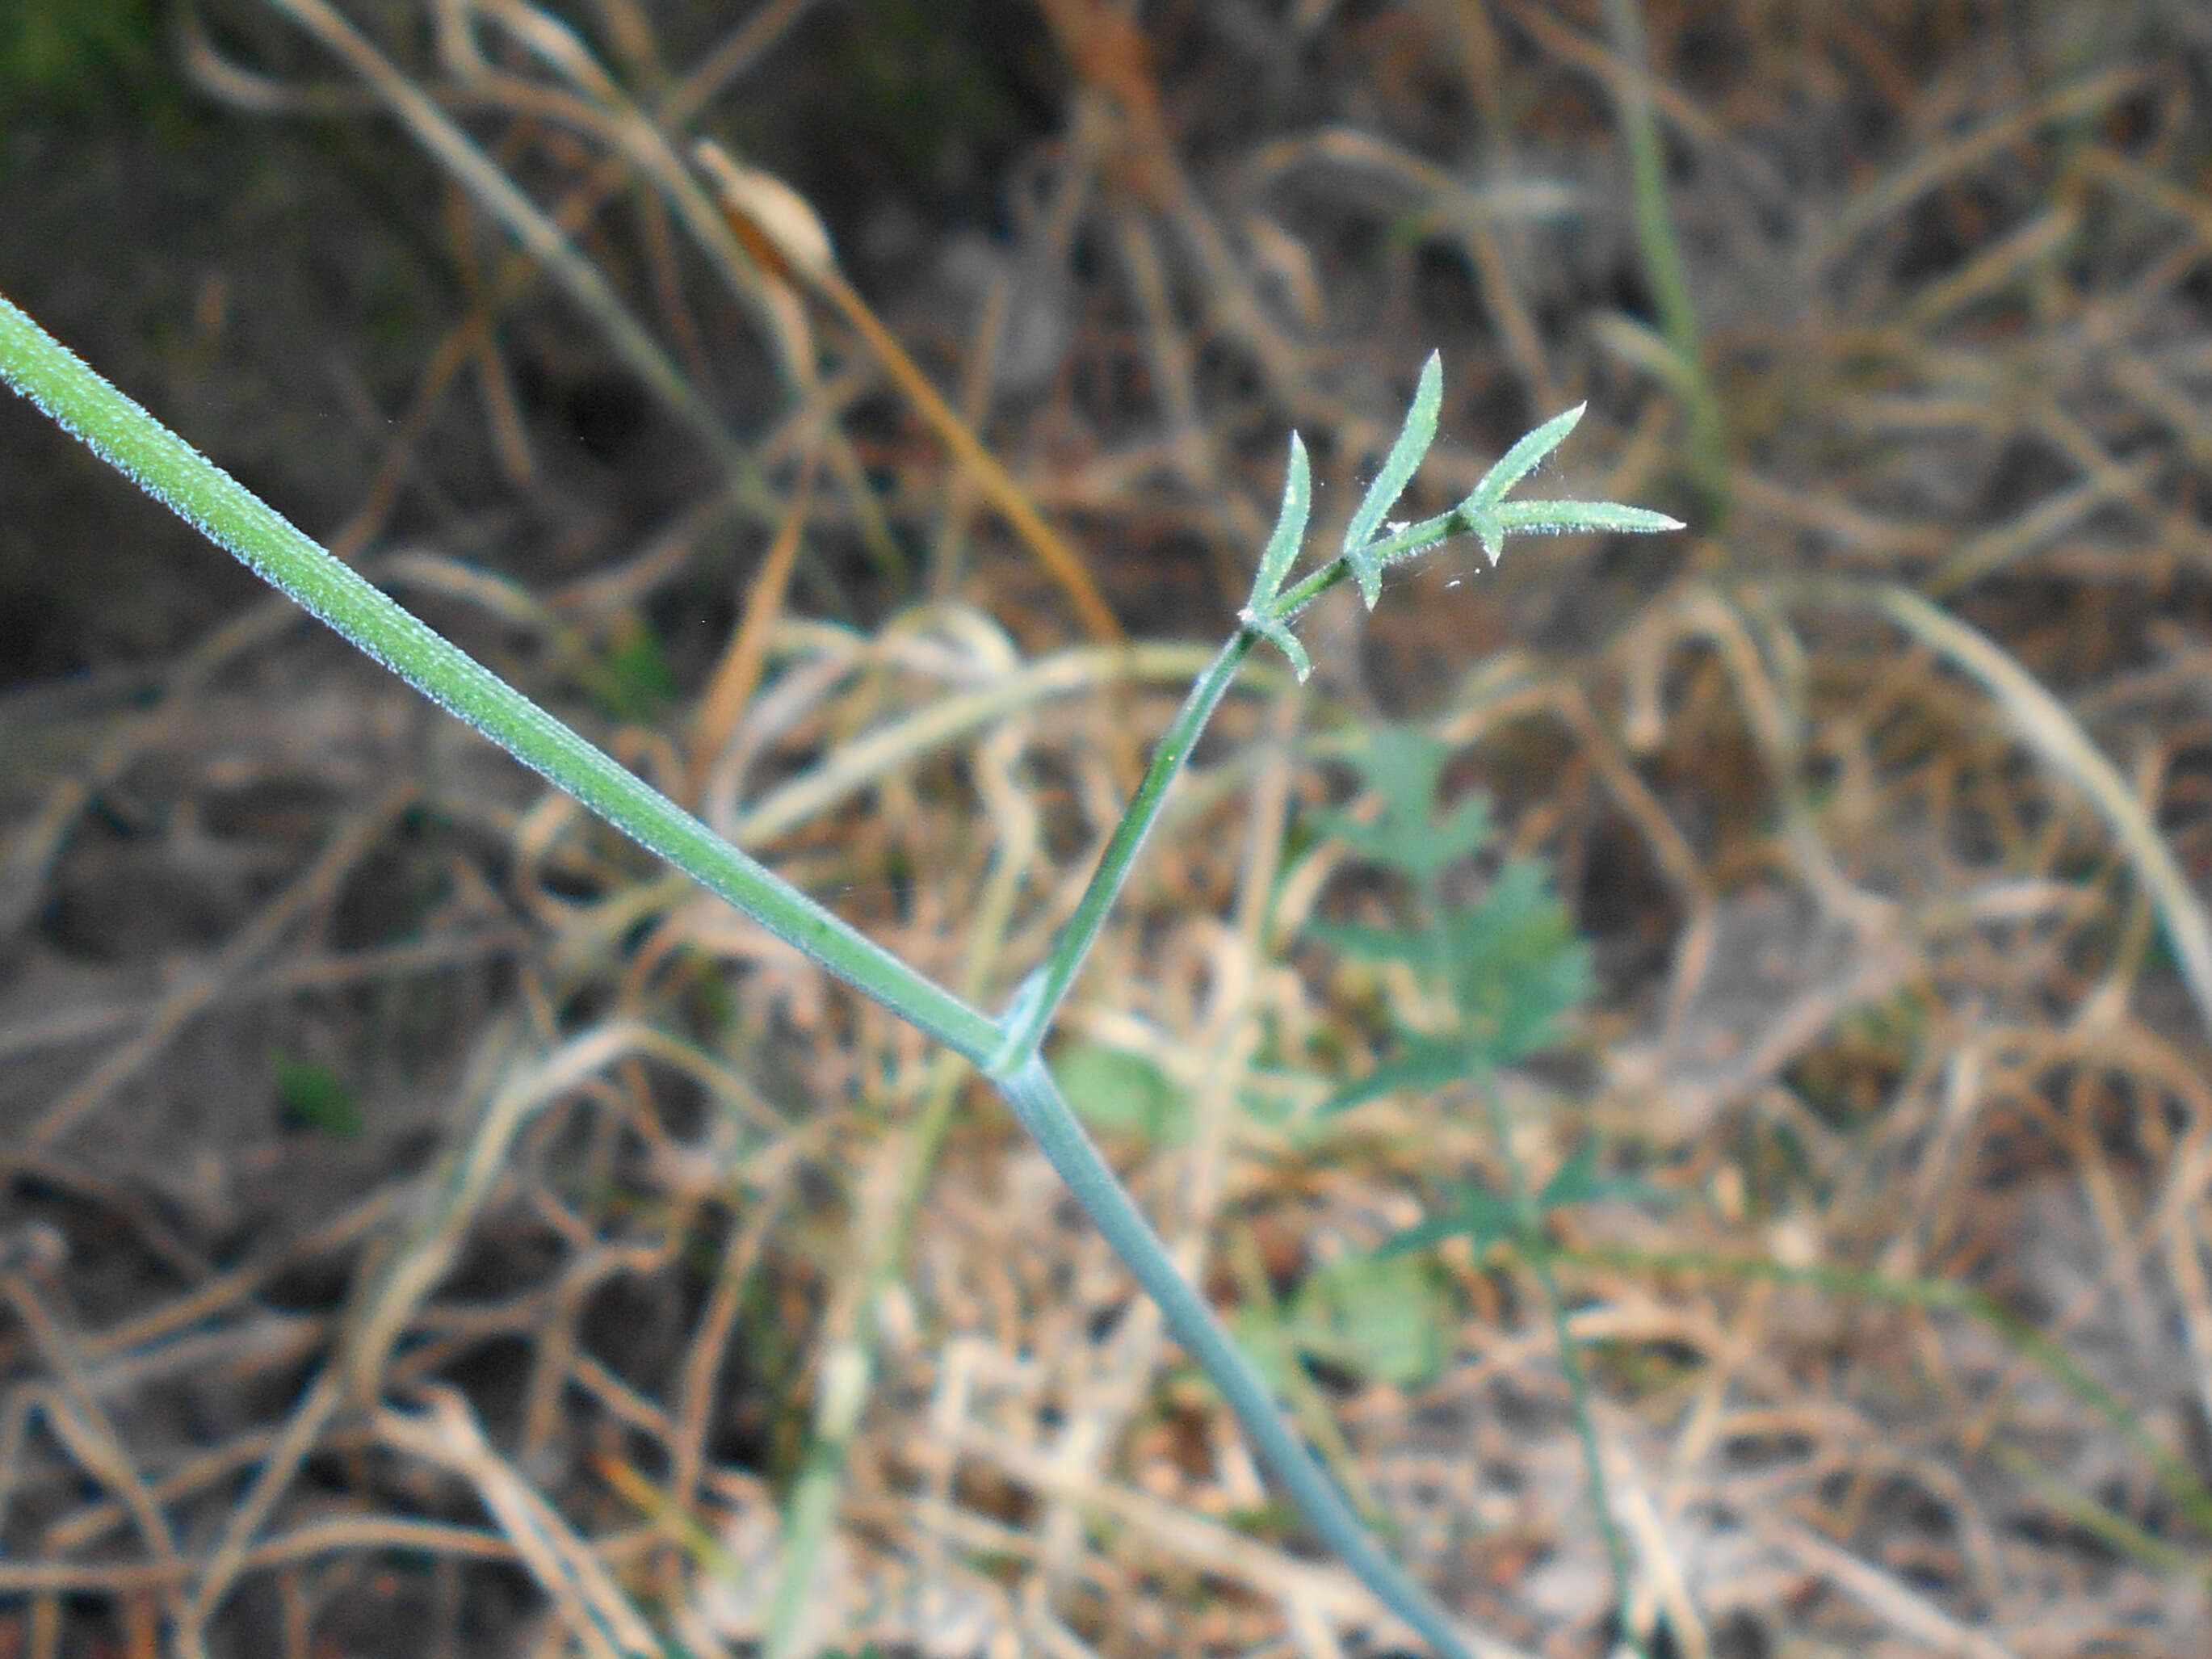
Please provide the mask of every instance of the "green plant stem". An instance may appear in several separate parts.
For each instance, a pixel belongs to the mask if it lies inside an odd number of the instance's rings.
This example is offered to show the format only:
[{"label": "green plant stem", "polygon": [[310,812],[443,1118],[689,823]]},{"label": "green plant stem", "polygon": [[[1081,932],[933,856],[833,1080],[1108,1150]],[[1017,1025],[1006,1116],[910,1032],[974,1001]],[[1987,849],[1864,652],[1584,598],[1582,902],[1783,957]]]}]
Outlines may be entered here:
[{"label": "green plant stem", "polygon": [[232,478],[61,345],[13,303],[0,296],[0,374],[80,441],[268,581],[438,703],[647,848],[673,863],[775,933],[953,1050],[980,1062],[1000,1047],[1000,1030],[988,1017],[921,975],[736,848],[413,617]]},{"label": "green plant stem", "polygon": [[[1007,1052],[1006,1031],[968,1003],[926,978],[726,842],[411,616],[168,429],[0,295],[0,375],[100,456],[314,616],[585,805],[866,994],[962,1056],[988,1068]],[[1115,1249],[1236,1410],[1260,1452],[1326,1540],[1380,1599],[1450,1659],[1470,1659],[1443,1614],[1370,1538],[1340,1495],[1279,1418],[1267,1390],[1194,1292],[1076,1123],[1036,1052],[1050,1009],[1024,1036],[1029,1052],[1016,1074],[997,1079],[1002,1091]],[[1086,945],[1200,731],[1259,635],[1241,629],[1203,676],[1167,738],[1148,775],[1144,811],[1112,840],[1121,860],[1093,879],[1104,898],[1088,913]],[[1058,995],[1072,980],[1080,951],[1063,951]]]},{"label": "green plant stem", "polygon": [[1111,836],[1072,919],[1059,935],[1045,963],[1024,984],[1006,1017],[1002,1045],[985,1069],[996,1079],[1021,1070],[1033,1059],[1164,805],[1168,793],[1245,658],[1262,636],[1252,628],[1240,628],[1202,672],[1155,748],[1140,785]]},{"label": "green plant stem", "polygon": [[[1016,1072],[1036,1054],[1058,1009],[1121,890],[1178,775],[1246,657],[1265,636],[1258,627],[1242,625],[1200,676],[1155,749],[1145,776],[1112,836],[1081,900],[1044,964],[1024,983],[1006,1018],[1004,1045],[985,1070],[995,1077]],[[1473,517],[1456,507],[1396,531],[1367,547],[1370,555],[1384,563],[1404,553],[1477,531]],[[1287,623],[1330,589],[1350,578],[1350,562],[1339,556],[1280,594],[1268,608],[1268,620]]]},{"label": "green plant stem", "polygon": [[1678,361],[1680,390],[1689,408],[1692,463],[1713,513],[1725,514],[1729,470],[1724,420],[1706,368],[1700,321],[1668,200],[1665,155],[1649,88],[1650,68],[1639,0],[1605,0],[1607,25],[1622,70],[1616,94],[1632,169],[1632,191],[1639,246],[1666,340]]},{"label": "green plant stem", "polygon": [[1174,1335],[1204,1369],[1251,1437],[1255,1449],[1324,1540],[1389,1607],[1448,1659],[1474,1659],[1470,1649],[1438,1605],[1381,1550],[1338,1488],[1279,1414],[1271,1390],[1210,1309],[1176,1270],[1164,1245],[1112,1172],[1069,1107],[1042,1059],[1033,1054],[1021,1067],[996,1081],[1018,1119],[1162,1314]]}]

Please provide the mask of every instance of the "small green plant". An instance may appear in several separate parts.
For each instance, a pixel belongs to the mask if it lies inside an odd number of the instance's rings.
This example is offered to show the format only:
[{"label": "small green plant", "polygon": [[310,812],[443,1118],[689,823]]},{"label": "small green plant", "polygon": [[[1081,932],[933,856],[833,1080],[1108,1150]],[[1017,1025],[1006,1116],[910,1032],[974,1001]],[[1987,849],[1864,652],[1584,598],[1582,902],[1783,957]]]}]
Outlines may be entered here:
[{"label": "small green plant", "polygon": [[[1480,857],[1493,837],[1487,801],[1470,793],[1439,817],[1438,793],[1450,750],[1427,732],[1388,727],[1373,732],[1354,762],[1378,808],[1372,818],[1333,812],[1322,826],[1407,889],[1404,920],[1397,925],[1315,921],[1310,935],[1352,957],[1403,965],[1423,991],[1412,1006],[1389,1008],[1395,1048],[1380,1064],[1329,1097],[1318,1110],[1326,1117],[1390,1093],[1469,1090],[1486,1105],[1502,1186],[1475,1180],[1448,1187],[1435,1213],[1387,1242],[1370,1261],[1371,1272],[1455,1237],[1468,1237],[1479,1259],[1500,1244],[1511,1247],[1532,1268],[1548,1308],[1626,1632],[1631,1589],[1626,1551],[1609,1510],[1582,1364],[1571,1342],[1553,1267],[1548,1218],[1567,1206],[1645,1193],[1641,1183],[1601,1177],[1595,1144],[1584,1143],[1540,1188],[1533,1190],[1516,1154],[1496,1079],[1501,1071],[1554,1044],[1595,986],[1589,955],[1541,863],[1527,858],[1504,860],[1476,897],[1462,902],[1448,893],[1446,874]],[[1418,1287],[1401,1285],[1401,1303],[1411,1304]]]},{"label": "small green plant", "polygon": [[1468,795],[1439,822],[1434,802],[1449,750],[1426,733],[1389,727],[1373,733],[1356,761],[1381,807],[1371,823],[1344,813],[1330,814],[1326,827],[1375,866],[1400,876],[1412,890],[1411,915],[1403,926],[1312,923],[1312,935],[1351,957],[1402,963],[1456,1014],[1449,1026],[1429,1030],[1413,1023],[1409,1010],[1393,1010],[1400,1044],[1395,1056],[1325,1102],[1321,1110],[1329,1115],[1398,1089],[1433,1090],[1471,1075],[1489,1075],[1556,1042],[1563,1019],[1587,998],[1593,986],[1589,950],[1578,939],[1541,863],[1528,859],[1506,861],[1475,902],[1451,903],[1443,891],[1445,872],[1485,850],[1493,834],[1486,801]]},{"label": "small green plant", "polygon": [[1504,499],[1575,427],[1580,408],[1557,417],[1515,445],[1458,506],[1413,525],[1389,527],[1384,520],[1432,443],[1441,404],[1441,364],[1429,359],[1404,426],[1333,559],[1285,589],[1303,544],[1312,497],[1305,449],[1294,436],[1282,510],[1238,629],[1201,675],[1164,736],[1068,926],[998,1018],[918,972],[738,848],[439,635],[282,517],[58,343],[19,308],[0,297],[0,375],[100,455],[318,617],[584,805],[867,996],[974,1063],[996,1086],[1182,1342],[1239,1416],[1260,1455],[1320,1534],[1382,1601],[1449,1659],[1468,1659],[1470,1650],[1443,1611],[1382,1550],[1277,1408],[1268,1384],[1188,1283],[1078,1122],[1041,1052],[1054,1018],[1182,769],[1247,655],[1264,639],[1283,650],[1303,678],[1308,661],[1289,624],[1323,592],[1349,577],[1373,607],[1384,568],[1459,535],[1477,537],[1493,563],[1510,533],[1662,531],[1681,527],[1663,514],[1609,503]]}]

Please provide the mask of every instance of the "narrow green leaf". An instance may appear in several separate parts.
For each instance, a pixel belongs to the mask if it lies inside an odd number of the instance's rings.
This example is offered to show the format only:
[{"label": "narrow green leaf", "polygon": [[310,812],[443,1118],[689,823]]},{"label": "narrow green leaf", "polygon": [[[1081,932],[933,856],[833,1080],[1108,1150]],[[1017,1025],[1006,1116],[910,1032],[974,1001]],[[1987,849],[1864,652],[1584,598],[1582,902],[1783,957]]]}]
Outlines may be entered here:
[{"label": "narrow green leaf", "polygon": [[1311,507],[1310,468],[1307,451],[1299,434],[1294,432],[1290,438],[1289,460],[1278,519],[1261,556],[1255,581],[1249,611],[1260,618],[1266,617],[1303,544]]},{"label": "narrow green leaf", "polygon": [[1261,614],[1253,607],[1248,607],[1242,614],[1240,620],[1284,653],[1292,666],[1295,678],[1302,684],[1311,672],[1310,660],[1304,648],[1286,623],[1273,617]]},{"label": "narrow green leaf", "polygon": [[1342,550],[1369,610],[1373,610],[1380,595],[1382,564],[1366,547],[1423,461],[1435,437],[1441,406],[1442,384],[1440,354],[1432,351],[1420,373],[1414,397],[1396,440],[1347,526]]},{"label": "narrow green leaf", "polygon": [[1530,471],[1539,465],[1571,432],[1580,421],[1587,404],[1578,404],[1524,435],[1492,466],[1462,503],[1462,511],[1479,520],[1498,503]]},{"label": "narrow green leaf", "polygon": [[1614,503],[1560,500],[1508,501],[1498,504],[1489,514],[1502,533],[1571,533],[1591,532],[1657,533],[1684,529],[1682,522],[1651,510]]},{"label": "narrow green leaf", "polygon": [[1398,1091],[1430,1092],[1461,1079],[1467,1073],[1467,1052],[1458,1041],[1443,1038],[1408,1038],[1403,1050],[1363,1077],[1341,1088],[1316,1108],[1316,1118],[1326,1118]]}]

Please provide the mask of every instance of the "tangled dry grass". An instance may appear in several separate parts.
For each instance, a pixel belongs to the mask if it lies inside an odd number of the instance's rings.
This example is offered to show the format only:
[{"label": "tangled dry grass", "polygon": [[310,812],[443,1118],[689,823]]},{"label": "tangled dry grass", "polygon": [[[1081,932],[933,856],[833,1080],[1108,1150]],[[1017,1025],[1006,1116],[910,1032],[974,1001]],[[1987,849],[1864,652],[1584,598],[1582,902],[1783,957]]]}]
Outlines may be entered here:
[{"label": "tangled dry grass", "polygon": [[[1601,1446],[1656,1639],[1680,1656],[2188,1655],[2212,1650],[2212,1091],[2203,871],[2212,764],[2212,29],[2185,5],[1650,5],[1648,77],[1579,0],[1238,7],[1042,0],[1012,37],[1058,54],[1062,98],[1006,170],[1004,236],[958,236],[848,208],[846,300],[778,285],[677,184],[689,139],[807,89],[828,37],[806,0],[770,0],[738,21],[599,0],[565,36],[526,4],[229,0],[182,13],[180,66],[240,118],[347,125],[392,149],[473,133],[490,173],[441,154],[453,309],[335,545],[744,844],[943,980],[1000,996],[1069,910],[1143,749],[1241,599],[1295,423],[1342,514],[1432,345],[1455,391],[1423,490],[1442,503],[1533,421],[1587,397],[1571,493],[1667,506],[1699,527],[1674,548],[1564,544],[1425,568],[1375,614],[1320,618],[1313,688],[1258,671],[1222,720],[1070,1012],[1078,1035],[1145,1055],[1191,1104],[1188,1141],[1118,1148],[1137,1191],[1224,1306],[1268,1296],[1411,1221],[1424,1179],[1492,1156],[1449,1102],[1382,1102],[1319,1140],[1268,1127],[1247,1097],[1310,1103],[1374,1042],[1344,970],[1291,941],[1334,890],[1337,855],[1294,833],[1360,725],[1412,718],[1452,741],[1520,849],[1548,854],[1597,950],[1605,997],[1570,1060],[1514,1082],[1525,1158],[1540,1171],[1592,1136],[1673,1202],[1595,1206],[1559,1223],[1573,1332],[1592,1356]],[[1234,1428],[1011,1127],[918,1038],[646,860],[269,601],[158,672],[9,694],[0,1209],[0,1651],[342,1655],[743,1650],[793,1573],[806,1603],[797,1645],[928,1655],[1357,1654],[1395,1640],[1363,1592],[1275,1513]],[[1358,1480],[1413,1568],[1506,1654],[1600,1652],[1608,1589],[1547,1334],[1514,1262],[1456,1256],[1443,1367],[1420,1389],[1321,1377]],[[1719,473],[1691,464],[1689,395],[1653,327],[1614,109],[1633,82],[1655,105],[1726,443]],[[495,230],[500,179],[563,231],[599,296]],[[918,404],[876,317],[1006,467],[994,482]],[[594,471],[546,448],[552,406],[618,458]],[[832,142],[759,160],[822,193]]]}]

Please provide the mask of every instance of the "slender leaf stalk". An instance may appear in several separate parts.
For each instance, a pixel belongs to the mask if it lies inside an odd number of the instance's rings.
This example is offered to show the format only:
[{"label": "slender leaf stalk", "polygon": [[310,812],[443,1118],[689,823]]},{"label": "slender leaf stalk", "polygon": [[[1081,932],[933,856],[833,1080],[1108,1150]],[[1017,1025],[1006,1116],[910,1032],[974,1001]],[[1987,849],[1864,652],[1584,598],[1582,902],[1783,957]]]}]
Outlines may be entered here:
[{"label": "slender leaf stalk", "polygon": [[1158,820],[1170,787],[1261,634],[1248,624],[1229,641],[1200,677],[1157,745],[1139,787],[1114,831],[1073,917],[1059,936],[1046,963],[1025,982],[1004,1021],[1005,1032],[1000,1047],[984,1068],[996,1081],[1020,1070],[1036,1055],[1055,1013],[1125,883],[1145,841]]}]

